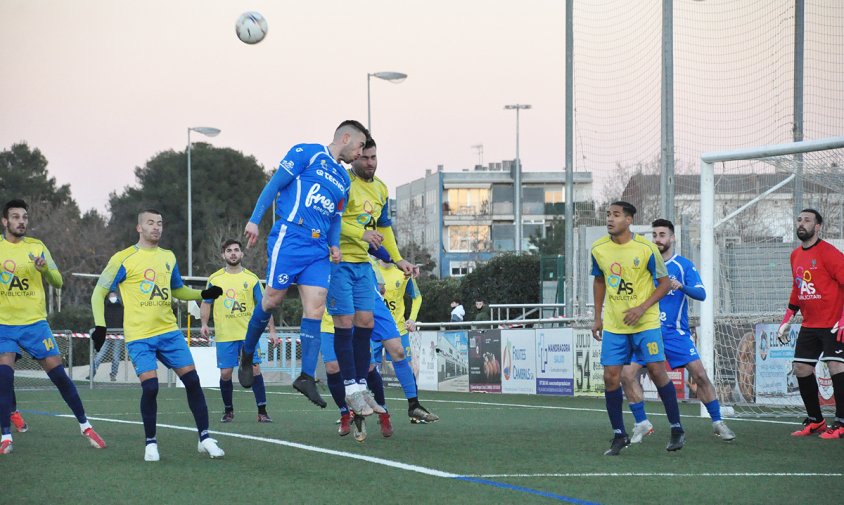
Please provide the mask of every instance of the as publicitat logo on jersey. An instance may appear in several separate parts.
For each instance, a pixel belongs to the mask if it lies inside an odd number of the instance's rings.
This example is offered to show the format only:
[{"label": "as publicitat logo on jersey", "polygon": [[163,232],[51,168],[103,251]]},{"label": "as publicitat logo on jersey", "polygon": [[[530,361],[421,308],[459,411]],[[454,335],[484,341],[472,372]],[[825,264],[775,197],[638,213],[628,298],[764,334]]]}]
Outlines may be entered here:
[{"label": "as publicitat logo on jersey", "polygon": [[[798,297],[801,300],[820,299],[823,297],[816,292],[815,283],[814,285],[811,269],[805,269],[801,266],[796,269],[794,281],[799,292]],[[816,263],[813,259],[813,267],[815,267]]]},{"label": "as publicitat logo on jersey", "polygon": [[29,291],[29,279],[20,277],[15,274],[17,266],[15,260],[8,259],[3,262],[2,269],[0,272],[0,283],[7,287],[5,291],[7,296],[30,296],[34,294]]},{"label": "as publicitat logo on jersey", "polygon": [[[611,300],[618,301],[636,300],[637,296],[633,293],[633,284],[624,279],[624,271],[622,266],[619,262],[615,262],[610,265],[609,271],[610,274],[607,278],[607,283],[610,288],[617,291],[609,294]],[[638,266],[639,262],[639,258],[634,258],[634,266]]]},{"label": "as publicitat logo on jersey", "polygon": [[[143,279],[138,286],[141,293],[148,296],[148,301],[141,303],[141,306],[145,306],[169,304],[170,292],[169,287],[161,287],[156,284],[157,274],[154,269],[150,268],[143,271]],[[169,271],[169,263],[167,266]]]}]

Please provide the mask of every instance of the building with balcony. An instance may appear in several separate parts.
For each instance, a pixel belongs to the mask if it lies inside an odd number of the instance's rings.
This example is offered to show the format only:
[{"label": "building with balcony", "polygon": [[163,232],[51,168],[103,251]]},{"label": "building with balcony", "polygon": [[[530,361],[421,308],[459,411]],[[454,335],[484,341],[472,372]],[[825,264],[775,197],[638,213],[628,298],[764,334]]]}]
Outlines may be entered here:
[{"label": "building with balcony", "polygon": [[[508,160],[457,172],[445,172],[440,165],[436,172],[427,169],[425,177],[397,187],[395,229],[400,247],[413,241],[427,250],[437,262],[439,277],[462,276],[470,272],[477,263],[487,261],[496,254],[515,251],[517,242],[514,209],[514,161]],[[530,238],[536,235],[544,237],[555,219],[564,219],[565,195],[565,173],[561,170],[553,172],[522,172],[521,182],[522,230],[521,242],[523,252],[531,249]],[[592,174],[587,172],[574,172],[574,198],[576,202],[592,202]]]}]

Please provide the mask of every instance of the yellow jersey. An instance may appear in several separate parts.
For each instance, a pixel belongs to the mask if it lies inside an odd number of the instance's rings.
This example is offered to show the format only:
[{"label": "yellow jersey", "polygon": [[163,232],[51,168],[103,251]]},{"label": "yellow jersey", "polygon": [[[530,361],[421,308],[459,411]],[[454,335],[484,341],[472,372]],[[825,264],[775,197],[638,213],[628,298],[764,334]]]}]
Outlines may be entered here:
[{"label": "yellow jersey", "polygon": [[623,244],[618,244],[606,236],[592,243],[592,275],[604,279],[606,290],[603,306],[603,328],[613,333],[629,334],[651,329],[660,328],[659,307],[658,302],[648,308],[634,326],[628,326],[623,321],[626,310],[640,305],[652,295],[655,290],[655,280],[667,276],[666,266],[656,245],[639,234],[633,234],[633,239]]},{"label": "yellow jersey", "polygon": [[99,278],[98,286],[112,292],[118,288],[124,305],[124,335],[127,342],[151,337],[178,330],[177,322],[171,305],[172,291],[184,286],[174,254],[169,250],[158,247],[146,249],[133,245],[113,255]]},{"label": "yellow jersey", "polygon": [[238,273],[230,273],[223,268],[209,276],[207,287],[218,286],[223,290],[223,294],[218,300],[204,300],[203,303],[212,304],[215,335],[216,342],[227,342],[244,340],[246,335],[247,327],[255,306],[261,302],[263,293],[259,278],[252,272],[244,268]]},{"label": "yellow jersey", "polygon": [[416,320],[422,301],[422,296],[414,279],[405,277],[404,273],[392,264],[385,268],[379,263],[377,270],[382,274],[385,291],[383,296],[384,302],[393,315],[399,334],[403,335],[409,333],[406,327],[404,298],[406,294],[411,297],[412,303],[411,310],[409,315],[411,320]]},{"label": "yellow jersey", "polygon": [[[62,279],[57,267],[45,245],[39,240],[24,236],[20,242],[13,243],[0,236],[0,324],[19,326],[28,325],[46,319],[46,299],[44,285],[45,278],[50,278],[54,287],[61,287]],[[43,274],[36,269],[34,261],[38,256],[46,260],[48,270]]]},{"label": "yellow jersey", "polygon": [[343,213],[340,240],[340,247],[343,262],[356,263],[370,262],[368,251],[369,244],[362,239],[363,233],[369,230],[378,231],[384,234],[385,238],[382,244],[387,250],[394,261],[399,261],[401,257],[392,232],[389,205],[389,195],[387,187],[378,177],[373,177],[373,181],[366,181],[355,175],[354,171],[349,168],[348,172],[351,182],[348,199]]}]

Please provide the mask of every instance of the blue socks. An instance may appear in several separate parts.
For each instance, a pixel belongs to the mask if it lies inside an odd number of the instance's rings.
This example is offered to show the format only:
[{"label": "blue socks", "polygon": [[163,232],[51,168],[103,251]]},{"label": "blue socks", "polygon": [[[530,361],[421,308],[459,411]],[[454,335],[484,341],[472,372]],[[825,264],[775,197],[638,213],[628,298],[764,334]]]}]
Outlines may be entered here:
[{"label": "blue socks", "polygon": [[309,375],[310,377],[314,377],[319,355],[321,342],[320,331],[321,320],[306,318],[302,318],[301,323],[300,335],[302,358],[302,373]]},{"label": "blue socks", "polygon": [[7,365],[0,365],[0,431],[2,435],[11,435],[11,425],[10,416],[12,412],[12,407],[14,391],[14,372],[13,368]]},{"label": "blue socks", "polygon": [[386,401],[382,377],[376,368],[374,368],[368,372],[367,379],[367,383],[374,396],[374,400],[383,407],[386,407]]},{"label": "blue socks", "polygon": [[345,402],[345,389],[340,371],[336,373],[327,374],[327,383],[333,399],[340,410],[341,414],[345,414],[349,412],[347,404]]},{"label": "blue socks", "polygon": [[199,440],[201,441],[209,437],[208,431],[209,423],[209,419],[207,406],[197,372],[193,370],[181,376],[180,379],[185,386],[187,398],[190,409],[193,414],[199,435]]},{"label": "blue socks", "polygon": [[722,420],[719,401],[715,399],[710,402],[704,404],[713,422],[721,421]]},{"label": "blue socks", "polygon": [[353,332],[353,344],[355,368],[356,372],[355,377],[357,383],[364,384],[369,373],[369,366],[371,362],[371,354],[370,339],[374,328],[364,328],[355,326]]},{"label": "blue socks", "polygon": [[344,384],[349,385],[355,383],[356,375],[355,356],[352,343],[352,338],[353,332],[352,328],[345,328],[335,327],[334,349],[340,369],[340,373]]},{"label": "blue socks", "polygon": [[648,419],[645,411],[644,401],[641,401],[637,403],[629,403],[629,407],[634,417],[636,423],[640,423]]},{"label": "blue socks", "polygon": [[77,420],[80,424],[88,422],[85,414],[81,399],[75,384],[71,381],[62,365],[58,365],[47,373],[48,376],[58,389],[61,395],[74,414]]},{"label": "blue socks", "polygon": [[623,419],[622,409],[623,399],[622,388],[619,387],[612,391],[605,391],[606,409],[616,438],[626,435]]},{"label": "blue socks", "polygon": [[222,377],[219,382],[224,408],[227,412],[233,410],[233,382],[231,379],[227,380],[223,380]]},{"label": "blue socks", "polygon": [[656,388],[664,406],[666,414],[672,430],[684,431],[681,424],[679,408],[676,395],[676,391],[673,382],[669,381],[664,386]]},{"label": "blue socks", "polygon": [[406,398],[409,399],[414,398],[418,396],[417,390],[417,386],[410,363],[412,359],[407,357],[403,360],[399,361],[394,361],[393,364],[396,376],[404,392]]},{"label": "blue socks", "polygon": [[248,324],[243,348],[243,352],[249,354],[253,354],[256,346],[261,336],[265,330],[271,316],[271,313],[264,311],[261,304],[257,304],[257,306],[253,309],[253,313]]},{"label": "blue socks", "polygon": [[157,443],[156,438],[157,395],[159,388],[159,383],[157,377],[154,377],[141,382],[142,392],[140,407],[142,420],[143,422],[146,444]]},{"label": "blue socks", "polygon": [[266,398],[266,390],[264,380],[262,374],[254,375],[254,380],[252,388],[255,397],[256,403],[259,408],[266,406],[267,401]]}]

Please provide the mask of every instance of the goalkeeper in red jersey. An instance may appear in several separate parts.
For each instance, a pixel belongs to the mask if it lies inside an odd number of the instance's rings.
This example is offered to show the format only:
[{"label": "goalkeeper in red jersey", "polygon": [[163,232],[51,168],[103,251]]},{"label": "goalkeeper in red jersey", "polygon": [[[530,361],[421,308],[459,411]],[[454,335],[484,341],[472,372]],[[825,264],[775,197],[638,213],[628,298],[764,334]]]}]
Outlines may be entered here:
[{"label": "goalkeeper in red jersey", "polygon": [[[818,432],[823,439],[844,438],[844,255],[836,247],[818,238],[824,220],[819,212],[813,209],[804,209],[798,214],[796,234],[803,243],[793,251],[790,258],[793,282],[788,307],[777,334],[782,343],[788,343],[787,326],[797,311],[802,312],[803,322],[797,338],[793,364],[800,391],[807,413],[803,428],[792,433],[793,436],[808,436]],[[836,420],[828,428],[820,408],[818,384],[814,372],[819,359],[827,364],[832,380],[836,405]]]}]

